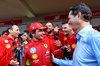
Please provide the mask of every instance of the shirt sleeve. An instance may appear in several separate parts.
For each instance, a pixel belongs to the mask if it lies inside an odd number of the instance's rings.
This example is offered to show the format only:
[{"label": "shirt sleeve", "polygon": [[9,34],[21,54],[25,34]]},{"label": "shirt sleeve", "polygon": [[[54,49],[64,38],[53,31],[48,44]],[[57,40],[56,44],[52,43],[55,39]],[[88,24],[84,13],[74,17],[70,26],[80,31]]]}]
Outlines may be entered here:
[{"label": "shirt sleeve", "polygon": [[97,33],[93,35],[92,35],[91,39],[92,37],[91,44],[91,45],[93,49],[95,56],[99,65],[100,66],[100,33]]},{"label": "shirt sleeve", "polygon": [[54,58],[54,63],[55,63],[61,66],[73,66],[73,60],[69,60],[66,58],[65,60],[61,59]]},{"label": "shirt sleeve", "polygon": [[49,39],[50,47],[51,52],[55,55],[62,54],[60,53],[64,52],[61,48],[55,49],[56,47],[55,46],[55,42],[53,41],[50,40],[52,39]]},{"label": "shirt sleeve", "polygon": [[11,63],[8,62],[11,62],[6,59],[7,58],[6,53],[7,55],[6,50],[5,48],[0,46],[0,66],[6,66]]}]

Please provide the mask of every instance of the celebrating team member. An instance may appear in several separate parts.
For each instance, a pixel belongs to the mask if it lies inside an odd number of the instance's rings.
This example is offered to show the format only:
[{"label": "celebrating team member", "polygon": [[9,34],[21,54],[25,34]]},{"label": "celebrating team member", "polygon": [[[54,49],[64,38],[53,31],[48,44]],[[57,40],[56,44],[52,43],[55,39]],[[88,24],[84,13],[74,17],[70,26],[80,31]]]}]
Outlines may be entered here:
[{"label": "celebrating team member", "polygon": [[32,23],[29,28],[30,33],[30,37],[32,38],[30,42],[25,46],[25,57],[23,62],[23,66],[27,65],[26,64],[27,57],[29,59],[30,65],[30,66],[34,66],[32,65],[37,66],[43,66],[41,65],[48,66],[52,66],[51,62],[51,58],[50,53],[51,53],[50,48],[50,43],[53,43],[51,42],[50,42],[48,38],[45,38],[44,40],[43,34],[44,36],[44,31],[42,31],[48,27],[45,27],[43,26],[38,22],[34,23]]},{"label": "celebrating team member", "polygon": [[62,24],[62,29],[63,33],[60,34],[59,37],[60,40],[65,47],[65,45],[70,46],[70,50],[71,48],[70,52],[67,52],[66,50],[65,55],[68,59],[72,59],[74,50],[76,46],[76,41],[77,41],[75,32],[73,31],[71,26],[69,25],[67,20],[65,21],[63,21]]},{"label": "celebrating team member", "polygon": [[[17,46],[19,45],[17,40],[16,37],[17,39],[19,32],[20,34],[19,27],[17,26],[18,25],[13,24],[9,25],[7,29],[8,35],[5,36],[0,38],[0,48],[1,46],[0,50],[1,48],[0,57],[0,66],[15,65],[17,66],[19,63],[17,62],[15,58],[16,54],[14,51],[15,51]],[[4,61],[4,62],[3,63],[3,61]],[[5,64],[6,65],[4,65],[4,64]]]}]

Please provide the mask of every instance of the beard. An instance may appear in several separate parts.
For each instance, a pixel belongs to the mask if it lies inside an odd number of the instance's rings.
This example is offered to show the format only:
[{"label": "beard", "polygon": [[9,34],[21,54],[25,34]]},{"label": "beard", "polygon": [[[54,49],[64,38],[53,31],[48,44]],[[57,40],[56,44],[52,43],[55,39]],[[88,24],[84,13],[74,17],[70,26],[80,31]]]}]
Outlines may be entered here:
[{"label": "beard", "polygon": [[51,29],[50,31],[46,31],[49,35],[52,31]]}]

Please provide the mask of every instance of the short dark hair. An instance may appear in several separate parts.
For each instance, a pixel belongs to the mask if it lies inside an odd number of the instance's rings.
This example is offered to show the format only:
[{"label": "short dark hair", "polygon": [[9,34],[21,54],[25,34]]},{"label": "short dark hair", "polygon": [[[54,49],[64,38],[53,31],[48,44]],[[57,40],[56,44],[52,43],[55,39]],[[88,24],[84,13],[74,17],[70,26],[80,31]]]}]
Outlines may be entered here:
[{"label": "short dark hair", "polygon": [[64,21],[63,20],[62,24],[67,24],[68,22],[68,20]]},{"label": "short dark hair", "polygon": [[7,26],[7,29],[6,31],[9,35],[9,29],[12,29],[12,25],[13,26],[18,24],[11,24]]},{"label": "short dark hair", "polygon": [[9,33],[7,31],[3,31],[2,34],[3,36],[5,33]]},{"label": "short dark hair", "polygon": [[81,4],[78,4],[70,8],[69,11],[72,11],[72,15],[76,16],[78,13],[78,12],[82,12],[81,13],[83,17],[83,20],[87,22],[88,21],[90,21],[92,17],[92,13],[90,8],[85,4],[83,3],[79,3]]},{"label": "short dark hair", "polygon": [[32,33],[33,35],[36,31],[36,29],[32,31],[29,33],[30,38],[34,37],[30,34]]},{"label": "short dark hair", "polygon": [[25,33],[29,34],[29,31],[28,30],[24,30],[23,33]]},{"label": "short dark hair", "polygon": [[46,22],[46,24],[49,23],[51,23],[53,27],[53,24],[52,22]]}]

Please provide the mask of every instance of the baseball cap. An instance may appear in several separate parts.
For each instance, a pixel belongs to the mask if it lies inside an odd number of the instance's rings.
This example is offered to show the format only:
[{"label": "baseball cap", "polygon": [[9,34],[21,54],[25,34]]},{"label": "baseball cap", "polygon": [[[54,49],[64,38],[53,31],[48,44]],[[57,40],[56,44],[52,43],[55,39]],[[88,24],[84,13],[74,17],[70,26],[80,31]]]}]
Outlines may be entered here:
[{"label": "baseball cap", "polygon": [[33,23],[29,26],[29,32],[30,32],[36,29],[43,29],[44,30],[48,28],[44,26],[43,27],[41,23],[37,22]]}]

